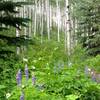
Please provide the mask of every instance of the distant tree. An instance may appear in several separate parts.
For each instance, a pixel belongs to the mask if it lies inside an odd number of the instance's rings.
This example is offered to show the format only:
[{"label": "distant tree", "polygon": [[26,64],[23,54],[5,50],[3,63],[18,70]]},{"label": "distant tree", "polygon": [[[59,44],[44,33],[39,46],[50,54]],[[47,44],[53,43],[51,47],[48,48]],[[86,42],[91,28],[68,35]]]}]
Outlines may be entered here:
[{"label": "distant tree", "polygon": [[[19,16],[19,11],[21,11],[17,9],[19,9],[23,6],[21,5],[28,5],[31,3],[25,2],[16,2],[0,0],[0,81],[1,79],[0,86],[0,100],[5,100],[7,99],[6,96],[7,91],[10,91],[15,84],[14,80],[16,71],[17,71],[18,65],[16,68],[16,64],[19,64],[19,61],[21,60],[17,59],[21,57],[18,56],[17,58],[16,50],[17,47],[22,47],[27,44],[31,41],[28,37],[29,36],[26,36],[22,34],[24,32],[23,27],[27,27],[27,23],[31,20],[25,17],[23,18]],[[21,34],[17,37],[16,37],[16,30],[20,31],[19,34],[20,32]],[[21,32],[21,29],[23,31]]]},{"label": "distant tree", "polygon": [[[14,35],[14,31],[13,30],[13,34],[10,36],[8,31],[6,32],[5,30],[9,30],[13,27],[19,30],[20,32],[21,28],[19,27],[23,26],[26,27],[29,20],[28,18],[23,18],[15,15],[19,13],[20,12],[15,9],[18,8],[22,7],[22,5],[25,5],[29,3],[23,2],[16,2],[8,1],[0,0],[0,58],[6,59],[9,55],[10,54],[14,52],[13,50],[12,52],[11,48],[10,50],[11,46],[16,46],[25,45],[27,40],[26,40],[25,36],[16,37],[16,35]],[[5,33],[7,34],[4,34]]]},{"label": "distant tree", "polygon": [[100,0],[79,0],[81,1],[72,0],[73,2],[74,10],[74,14],[73,14],[76,18],[78,21],[78,33],[77,31],[78,40],[80,40],[80,41],[83,45],[83,47],[86,47],[88,54],[91,55],[96,56],[94,55],[100,54]]}]

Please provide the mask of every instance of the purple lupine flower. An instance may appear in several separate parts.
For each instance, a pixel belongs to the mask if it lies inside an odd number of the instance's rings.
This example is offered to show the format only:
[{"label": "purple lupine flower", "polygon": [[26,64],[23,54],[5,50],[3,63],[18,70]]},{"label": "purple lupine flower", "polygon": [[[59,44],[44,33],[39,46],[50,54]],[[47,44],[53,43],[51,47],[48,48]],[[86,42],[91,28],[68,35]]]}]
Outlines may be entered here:
[{"label": "purple lupine flower", "polygon": [[28,67],[26,63],[25,68],[25,72],[26,80],[30,79],[29,78],[29,76]]},{"label": "purple lupine flower", "polygon": [[35,85],[35,83],[36,79],[34,75],[32,77],[32,84]]},{"label": "purple lupine flower", "polygon": [[92,69],[91,74],[91,79],[96,82],[96,74]]},{"label": "purple lupine flower", "polygon": [[94,82],[96,82],[96,78],[93,74],[91,77]]},{"label": "purple lupine flower", "polygon": [[24,94],[23,91],[20,97],[20,100],[24,100]]},{"label": "purple lupine flower", "polygon": [[16,76],[17,85],[20,86],[21,85],[22,77],[21,69],[19,69]]}]

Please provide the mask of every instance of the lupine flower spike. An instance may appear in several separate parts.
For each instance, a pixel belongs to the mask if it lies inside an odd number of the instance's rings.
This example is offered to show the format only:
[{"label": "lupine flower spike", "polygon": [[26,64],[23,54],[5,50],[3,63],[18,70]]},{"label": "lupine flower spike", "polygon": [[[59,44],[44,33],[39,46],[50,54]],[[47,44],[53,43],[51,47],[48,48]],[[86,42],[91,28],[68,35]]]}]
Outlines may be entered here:
[{"label": "lupine flower spike", "polygon": [[24,100],[24,94],[23,91],[20,97],[20,100]]},{"label": "lupine flower spike", "polygon": [[92,80],[95,82],[96,82],[96,74],[94,70],[91,70],[91,74],[90,72]]},{"label": "lupine flower spike", "polygon": [[36,79],[34,73],[32,76],[32,84],[35,85]]},{"label": "lupine flower spike", "polygon": [[35,81],[36,79],[33,75],[32,77],[32,84],[35,85]]},{"label": "lupine flower spike", "polygon": [[29,78],[29,76],[28,67],[26,63],[25,68],[25,72],[26,80],[30,79]]},{"label": "lupine flower spike", "polygon": [[21,69],[19,69],[16,76],[17,85],[20,86],[21,86],[22,76]]}]

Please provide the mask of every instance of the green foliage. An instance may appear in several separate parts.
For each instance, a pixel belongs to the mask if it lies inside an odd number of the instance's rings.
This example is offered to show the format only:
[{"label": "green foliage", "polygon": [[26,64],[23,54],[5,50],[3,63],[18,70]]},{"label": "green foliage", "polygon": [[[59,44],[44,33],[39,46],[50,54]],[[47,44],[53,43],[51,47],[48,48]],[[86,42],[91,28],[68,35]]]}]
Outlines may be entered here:
[{"label": "green foliage", "polygon": [[87,59],[84,63],[84,67],[86,65],[93,69],[94,69],[98,72],[100,72],[100,55],[96,55],[98,56]]},{"label": "green foliage", "polygon": [[[16,57],[16,60],[14,56],[8,61],[4,62],[2,59],[0,66],[1,66],[2,73],[0,74],[1,78],[5,81],[1,81],[4,82],[0,84],[1,97],[0,99],[3,100],[8,96],[5,97],[9,92],[11,96],[7,99],[10,100],[19,100],[21,94],[21,90],[23,90],[25,95],[25,99],[28,100],[34,99],[37,100],[67,100],[65,99],[70,100],[99,100],[100,86],[100,85],[93,81],[92,81],[90,77],[84,75],[84,68],[86,65],[89,66],[94,66],[94,68],[98,70],[100,64],[99,61],[100,56],[99,55],[95,58],[90,58],[85,54],[85,50],[84,49],[83,50],[81,45],[78,45],[75,49],[70,59],[72,63],[72,65],[67,67],[67,56],[65,52],[64,51],[64,45],[56,43],[55,41],[48,41],[42,44],[40,43],[40,39],[38,38],[39,39],[34,39],[34,45],[29,46],[28,50],[29,51],[25,54],[27,59],[28,57],[28,61],[29,62],[24,62]],[[16,85],[16,72],[17,72],[20,67],[22,69],[23,79],[22,89],[17,86]],[[29,72],[30,74],[30,78],[27,84],[26,83],[24,72],[24,67],[26,63],[28,63]],[[36,78],[36,83],[33,87],[32,82],[32,74],[33,72]],[[5,70],[2,68],[6,67],[6,69]]]},{"label": "green foliage", "polygon": [[82,45],[80,44],[79,43],[76,47],[75,46],[72,54],[70,58],[71,62],[75,65],[77,64],[79,68],[80,64],[78,63],[81,63],[83,61],[84,62],[88,57],[86,54],[86,49],[82,48]]},{"label": "green foliage", "polygon": [[[14,53],[16,49],[16,46],[21,47],[21,43],[24,46],[27,42],[26,37],[23,36],[19,38],[16,38],[14,33],[16,31],[12,28],[13,31],[7,31],[8,27],[2,27],[1,25],[0,30],[1,31],[0,36],[0,57],[4,59],[0,59],[0,91],[0,100],[6,100],[8,97],[8,100],[19,100],[21,93],[22,89],[26,97],[24,98],[27,100],[79,100],[99,100],[100,98],[99,93],[100,95],[100,84],[98,84],[92,80],[91,81],[91,77],[85,75],[84,72],[84,68],[86,65],[97,70],[99,72],[100,68],[99,67],[100,65],[99,60],[100,62],[100,57],[99,55],[94,58],[90,58],[86,55],[85,50],[80,45],[76,47],[73,53],[70,57],[70,59],[69,59],[64,51],[64,45],[61,43],[64,43],[64,40],[62,40],[58,43],[52,40],[48,42],[44,37],[43,44],[40,43],[40,38],[34,39],[34,45],[28,46],[27,47],[27,52],[21,54],[22,57],[28,58],[28,61],[23,61]],[[76,4],[78,5],[76,9],[73,9],[77,11],[75,17],[80,20],[79,21],[79,27],[80,31],[78,32],[84,46],[86,47],[87,45],[87,41],[88,39],[89,49],[93,47],[98,47],[99,43],[99,37],[98,39],[99,34],[100,33],[93,29],[95,28],[99,28],[98,22],[99,13],[97,12],[89,12],[89,9],[95,10],[95,7],[97,7],[97,2],[93,5],[92,6],[93,2],[89,0],[90,1],[84,0],[79,0],[81,1],[73,0],[78,3]],[[16,6],[21,7],[21,3],[6,2],[0,1],[0,12],[1,10],[0,17],[0,23],[3,24],[13,26],[16,28],[20,29],[19,27],[20,25],[24,26],[28,25],[25,23],[29,20],[27,19],[13,17],[13,14],[16,14],[15,8]],[[19,88],[16,84],[16,72],[17,72],[20,67],[22,70],[23,77],[22,84],[22,88]],[[96,35],[92,37],[92,33],[91,31],[89,37],[86,36],[82,37],[83,34],[81,29],[82,29],[85,24],[86,24],[86,28],[90,29],[89,25],[92,25],[91,26],[93,30],[92,31],[96,33]],[[29,70],[29,74],[30,79],[26,83],[24,72],[24,67],[27,62]],[[36,78],[36,82],[34,86],[32,84],[32,74],[33,72]],[[56,36],[56,28],[54,28],[53,33],[52,33],[55,38]],[[96,51],[90,51],[94,54],[95,54],[100,50],[95,48]],[[67,66],[68,61],[69,60],[70,60],[72,64],[71,66]],[[93,15],[97,15],[93,20],[92,19]],[[53,0],[51,0],[53,4],[57,3]],[[83,15],[79,19],[79,14]],[[2,10],[5,10],[3,14]],[[96,17],[96,23],[94,20]],[[2,31],[6,29],[6,32]],[[62,2],[63,6],[64,2]],[[6,95],[11,94],[8,96]]]},{"label": "green foliage", "polygon": [[30,20],[27,18],[23,18],[15,16],[12,16],[16,14],[16,13],[20,13],[14,9],[17,7],[20,7],[21,6],[21,2],[20,4],[18,3],[13,2],[9,1],[3,2],[5,1],[0,1],[0,24],[2,25],[3,24],[7,26],[9,25],[14,27],[20,29],[19,26],[21,25],[22,26],[26,26],[26,23]]},{"label": "green foliage", "polygon": [[6,92],[11,90],[12,86],[14,86],[15,82],[14,83],[13,78],[15,78],[15,76],[14,76],[16,71],[16,67],[14,66],[16,62],[13,60],[8,61],[0,60],[0,81],[1,79],[0,84],[0,100],[4,100],[5,96],[5,94]]},{"label": "green foliage", "polygon": [[83,45],[83,48],[84,46],[87,50],[87,53],[90,55],[97,56],[95,55],[100,54],[100,38],[99,40],[100,34],[100,27],[99,23],[100,19],[100,12],[99,14],[100,10],[99,12],[100,4],[99,6],[100,1],[98,0],[81,0],[79,1],[73,0],[73,4],[74,12],[73,10],[72,16],[74,16],[78,21],[78,30],[77,34],[78,38]]},{"label": "green foliage", "polygon": [[[22,2],[23,3],[8,1],[2,1],[4,0],[0,1],[0,60],[1,58],[3,59],[10,58],[7,56],[11,56],[13,52],[14,53],[15,53],[15,49],[17,48],[13,47],[14,46],[18,47],[22,45],[28,45],[26,44],[30,42],[27,40],[29,40],[27,36],[23,36],[23,35],[19,37],[16,37],[15,31],[16,30],[11,27],[12,26],[16,28],[20,31],[20,29],[21,31],[20,26],[25,26],[26,28],[27,24],[27,23],[29,20],[28,18],[24,18],[18,17],[15,15],[19,13],[16,9],[16,7],[22,7],[20,6],[24,3]],[[11,31],[8,31],[9,30]]]},{"label": "green foliage", "polygon": [[82,100],[99,100],[100,98],[100,85],[98,86],[94,85],[90,85],[89,87],[88,85],[87,91],[81,96]]},{"label": "green foliage", "polygon": [[[14,28],[17,28],[20,32],[20,26],[24,26],[26,27],[29,20],[28,18],[24,18],[18,17],[15,15],[19,13],[20,12],[16,11],[16,7],[22,7],[20,6],[24,3],[15,2],[0,0],[0,81],[1,79],[0,84],[0,100],[5,100],[6,98],[5,99],[5,94],[10,91],[11,91],[12,88],[15,84],[15,80],[14,80],[16,75],[15,74],[18,68],[19,68],[19,64],[20,65],[21,67],[22,63],[21,61],[18,60],[20,59],[16,54],[16,47],[21,47],[22,45],[26,45],[30,42],[31,42],[28,38],[27,36],[16,37],[15,30]],[[17,64],[17,63],[19,63],[18,67]],[[20,64],[20,63],[21,62],[21,66]]]},{"label": "green foliage", "polygon": [[21,89],[24,93],[25,97],[26,100],[30,99],[41,100],[59,100],[78,100],[99,100],[100,98],[99,94],[100,92],[100,85],[97,84],[86,77],[85,76],[81,71],[79,71],[75,68],[61,68],[58,73],[54,73],[53,69],[47,69],[43,70],[43,69],[38,71],[34,71],[36,79],[36,84],[33,86],[31,82],[31,79],[29,80],[27,85],[25,86],[24,84],[22,85],[23,89],[16,87],[15,88],[11,93],[11,97],[9,97],[9,100],[15,100],[19,98],[20,98],[21,93]]},{"label": "green foliage", "polygon": [[[85,75],[84,70],[85,65],[92,65],[93,63],[98,65],[95,66],[99,65],[99,56],[95,57],[97,58],[92,58],[92,59],[85,55],[85,51],[80,45],[76,47],[74,52],[71,57],[72,65],[71,67],[67,66],[66,63],[66,57],[67,57],[64,53],[62,47],[63,45],[59,47],[60,46],[56,43],[52,41],[52,44],[51,41],[41,44],[37,40],[33,39],[37,42],[34,43],[34,46],[29,49],[28,56],[28,65],[30,76],[30,78],[26,84],[25,76],[24,75],[24,71],[23,71],[23,75],[22,88],[20,88],[17,86],[14,87],[13,90],[9,92],[11,95],[8,100],[15,100],[20,98],[21,92],[23,90],[25,97],[26,100],[33,100],[31,99],[40,100],[99,100],[100,98],[99,94],[100,92],[100,84],[98,84],[92,80],[90,76]],[[36,78],[36,82],[35,85],[32,85],[32,72]],[[23,70],[26,62],[24,63],[19,65],[18,63],[17,67],[21,65],[22,69]],[[94,63],[93,61],[94,59]]]},{"label": "green foliage", "polygon": [[39,68],[46,68],[51,66],[51,67],[55,66],[53,65],[59,63],[64,63],[64,65],[67,61],[66,62],[67,58],[66,53],[64,51],[64,46],[61,42],[61,44],[56,42],[57,41],[52,41],[54,40],[45,42],[42,44],[41,45],[40,40],[33,39],[35,40],[35,41],[34,45],[29,48],[28,52],[27,56],[28,54],[29,64],[30,65],[32,66],[33,65]]},{"label": "green foliage", "polygon": [[[63,8],[65,4],[65,1],[63,0],[57,0],[59,1],[57,2],[61,5],[59,6]],[[56,3],[57,1],[55,0],[50,0],[50,4],[54,6],[54,7],[57,6]]]}]

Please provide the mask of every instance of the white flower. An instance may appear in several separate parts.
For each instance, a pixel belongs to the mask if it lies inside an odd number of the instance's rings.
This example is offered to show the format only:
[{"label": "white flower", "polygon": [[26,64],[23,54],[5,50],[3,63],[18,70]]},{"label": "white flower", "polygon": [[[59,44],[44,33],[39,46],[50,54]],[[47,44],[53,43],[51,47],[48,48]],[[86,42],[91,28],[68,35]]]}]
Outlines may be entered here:
[{"label": "white flower", "polygon": [[6,96],[7,100],[11,95],[10,93],[7,93]]},{"label": "white flower", "polygon": [[89,73],[91,70],[89,67],[88,69]]},{"label": "white flower", "polygon": [[26,85],[22,85],[22,88],[26,87],[24,86]]},{"label": "white flower", "polygon": [[72,63],[70,62],[69,61],[68,66],[72,66]]},{"label": "white flower", "polygon": [[27,58],[23,58],[23,61],[28,62],[28,59]]},{"label": "white flower", "polygon": [[32,66],[32,69],[35,69],[35,66]]}]

